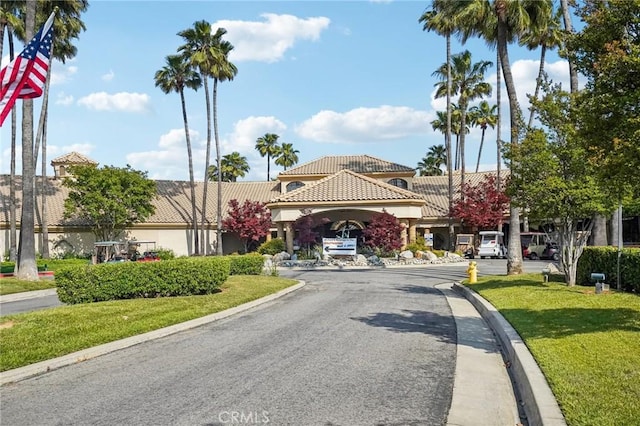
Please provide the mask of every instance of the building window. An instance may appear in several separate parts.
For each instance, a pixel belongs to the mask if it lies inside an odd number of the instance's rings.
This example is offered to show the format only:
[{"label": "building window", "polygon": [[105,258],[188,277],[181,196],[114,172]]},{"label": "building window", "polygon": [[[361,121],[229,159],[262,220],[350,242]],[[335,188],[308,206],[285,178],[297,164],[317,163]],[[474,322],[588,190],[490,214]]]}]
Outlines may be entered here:
[{"label": "building window", "polygon": [[408,189],[408,185],[406,180],[398,178],[396,178],[388,181],[388,183],[394,186],[404,189]]},{"label": "building window", "polygon": [[287,192],[290,192],[303,186],[304,186],[304,183],[299,181],[294,181],[287,184],[286,187]]}]

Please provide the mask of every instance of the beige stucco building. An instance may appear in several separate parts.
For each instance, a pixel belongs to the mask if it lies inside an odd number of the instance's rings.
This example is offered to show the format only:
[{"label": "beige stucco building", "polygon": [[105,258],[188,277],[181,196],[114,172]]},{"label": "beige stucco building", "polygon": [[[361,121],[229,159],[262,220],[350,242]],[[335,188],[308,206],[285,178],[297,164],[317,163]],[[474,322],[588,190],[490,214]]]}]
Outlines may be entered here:
[{"label": "beige stucco building", "polygon": [[[416,176],[416,169],[367,155],[328,156],[303,164],[280,173],[276,180],[260,182],[222,182],[223,218],[227,214],[229,200],[236,199],[241,203],[247,200],[264,202],[271,212],[273,223],[271,237],[280,237],[286,241],[288,251],[294,251],[295,237],[292,224],[302,214],[301,209],[310,209],[313,215],[327,222],[321,230],[322,236],[333,237],[347,225],[356,232],[364,227],[374,213],[384,210],[396,216],[403,225],[402,240],[406,244],[427,233],[434,233],[434,247],[445,247],[448,243],[448,176]],[[191,211],[189,181],[158,180],[157,184],[158,196],[154,203],[157,211],[146,222],[135,225],[122,236],[122,241],[135,239],[155,241],[158,247],[171,249],[178,255],[192,255],[193,233],[190,224]],[[98,164],[75,152],[52,160],[55,176],[45,178],[46,218],[50,251],[51,255],[71,251],[78,253],[91,253],[95,241],[88,224],[76,219],[64,219],[64,202],[68,193],[61,180],[72,164]],[[199,223],[202,215],[202,197],[204,186],[208,184],[204,242],[206,255],[215,253],[217,182],[196,182],[196,202]],[[0,247],[4,256],[8,252],[10,245],[9,175],[1,175],[0,180],[0,196],[2,200],[0,220]],[[42,177],[36,177],[36,238],[38,249],[42,243]],[[242,246],[231,230],[225,230],[222,243],[224,254],[240,251]],[[465,181],[473,185],[480,182],[487,173],[467,173]],[[15,183],[18,221],[20,217],[21,184],[19,176]],[[461,177],[454,174],[454,188],[458,191]]]}]

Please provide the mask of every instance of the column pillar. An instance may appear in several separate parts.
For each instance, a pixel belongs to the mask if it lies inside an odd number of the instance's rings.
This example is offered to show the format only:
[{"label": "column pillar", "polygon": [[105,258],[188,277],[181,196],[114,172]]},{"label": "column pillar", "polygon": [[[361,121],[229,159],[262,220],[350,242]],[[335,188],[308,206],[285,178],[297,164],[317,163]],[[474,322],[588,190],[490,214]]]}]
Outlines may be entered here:
[{"label": "column pillar", "polygon": [[412,243],[416,243],[416,222],[418,222],[414,219],[410,219],[409,222],[409,243],[414,244]]},{"label": "column pillar", "polygon": [[289,254],[293,254],[294,250],[293,249],[294,231],[292,226],[293,222],[285,222],[286,240],[286,245],[287,251]]},{"label": "column pillar", "polygon": [[276,223],[277,229],[277,238],[285,240],[284,239],[284,227],[282,222],[278,222]]},{"label": "column pillar", "polygon": [[400,219],[400,224],[402,225],[401,236],[402,247],[400,248],[403,250],[405,249],[408,243],[408,234],[407,232],[409,225],[408,219]]}]

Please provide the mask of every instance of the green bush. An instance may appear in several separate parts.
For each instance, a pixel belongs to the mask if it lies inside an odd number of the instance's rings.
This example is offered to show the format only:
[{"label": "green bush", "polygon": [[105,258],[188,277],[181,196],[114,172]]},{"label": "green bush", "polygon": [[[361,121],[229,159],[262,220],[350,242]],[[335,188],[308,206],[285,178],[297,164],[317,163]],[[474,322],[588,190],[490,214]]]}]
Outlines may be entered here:
[{"label": "green bush", "polygon": [[168,260],[175,259],[176,257],[174,251],[170,249],[163,248],[159,248],[154,252],[156,252],[160,260]]},{"label": "green bush", "polygon": [[221,284],[225,282],[230,272],[230,260],[225,257],[206,257],[202,258],[185,258],[156,262],[131,262],[65,267],[55,272],[58,296],[61,302],[72,304],[121,299],[146,298],[208,294],[217,292]]},{"label": "green bush", "polygon": [[280,238],[275,238],[265,242],[261,244],[257,250],[259,254],[264,255],[262,254],[274,255],[278,253],[282,252],[286,250],[285,246],[285,242]]},{"label": "green bush", "polygon": [[430,250],[425,244],[421,244],[418,240],[417,242],[409,244],[406,246],[405,250],[409,250],[415,255],[417,251],[421,251],[425,252]]},{"label": "green bush", "polygon": [[[618,280],[617,265],[617,260],[618,252],[616,247],[585,247],[584,251],[579,259],[577,268],[576,283],[580,285],[593,285],[590,279],[590,274],[596,272],[605,274],[605,282],[615,289]],[[622,289],[626,291],[631,291],[640,292],[640,249],[634,248],[622,249],[620,260],[620,276]]]},{"label": "green bush", "polygon": [[445,250],[430,250],[438,257],[444,257]]},{"label": "green bush", "polygon": [[259,275],[262,273],[264,264],[264,259],[262,255],[255,253],[242,255],[232,255],[227,257],[230,259],[230,275]]}]

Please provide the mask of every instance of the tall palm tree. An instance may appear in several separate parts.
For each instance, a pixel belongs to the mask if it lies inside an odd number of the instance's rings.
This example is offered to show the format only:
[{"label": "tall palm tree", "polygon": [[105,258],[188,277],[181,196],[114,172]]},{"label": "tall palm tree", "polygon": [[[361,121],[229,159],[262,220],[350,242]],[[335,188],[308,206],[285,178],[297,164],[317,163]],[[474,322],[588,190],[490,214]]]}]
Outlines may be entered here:
[{"label": "tall palm tree", "polygon": [[280,152],[280,147],[278,143],[279,135],[270,133],[267,133],[263,136],[257,138],[255,147],[258,151],[262,157],[267,157],[267,181],[271,180],[270,179],[270,162],[272,157],[277,157]]},{"label": "tall palm tree", "polygon": [[299,151],[294,149],[292,143],[282,143],[277,157],[275,160],[275,164],[278,165],[283,166],[286,171],[287,167],[291,167],[299,162],[298,155]]},{"label": "tall palm tree", "polygon": [[221,168],[220,179],[218,179],[218,168],[214,165],[210,166],[207,176],[210,181],[217,181],[219,180],[227,182],[236,182],[238,177],[244,177],[249,170],[250,169],[246,157],[242,156],[239,152],[233,152],[222,157],[221,162]]},{"label": "tall palm tree", "polygon": [[[35,179],[35,170],[33,148],[33,99],[24,99],[22,105],[22,203],[18,252],[16,268],[16,277],[21,280],[34,281],[39,280],[35,255]],[[24,30],[25,38],[29,40],[35,35],[36,10],[37,2],[33,1],[27,1],[25,7],[25,23]]]},{"label": "tall palm tree", "polygon": [[[453,184],[452,161],[451,138],[451,36],[456,29],[455,14],[447,12],[448,5],[446,0],[432,0],[430,9],[424,12],[419,19],[419,22],[423,24],[423,31],[434,31],[438,34],[445,37],[446,43],[447,82],[446,97],[446,117],[445,144],[447,152],[448,195],[449,207],[449,211],[453,211]],[[449,249],[453,251],[454,247],[455,232],[454,230],[453,219],[450,214],[448,218],[449,238]]]},{"label": "tall palm tree", "polygon": [[196,211],[195,184],[193,169],[193,160],[184,93],[185,88],[196,90],[202,86],[202,80],[198,72],[180,55],[170,55],[165,58],[166,62],[165,66],[156,72],[154,78],[156,87],[158,87],[166,94],[176,91],[180,96],[188,157],[188,165],[189,169],[192,221],[194,248],[193,253],[199,255],[199,248],[198,225]]},{"label": "tall palm tree", "polygon": [[[461,129],[461,112],[457,104],[451,103],[451,133],[456,136],[454,155],[455,159],[453,161],[453,171],[458,170],[460,166],[460,155],[459,144]],[[444,134],[446,132],[447,114],[443,111],[437,111],[436,114],[439,117],[430,123],[433,129],[434,130],[439,131]],[[470,130],[468,123],[464,132],[468,134]]]},{"label": "tall palm tree", "polygon": [[[564,29],[567,34],[573,34],[573,29],[571,17],[571,12],[569,8],[569,0],[560,0],[560,7],[563,17]],[[572,55],[568,54],[568,58],[570,77],[570,92],[575,94],[578,90],[578,76],[577,69],[573,60]]]},{"label": "tall palm tree", "polygon": [[497,105],[490,106],[488,102],[483,100],[478,105],[471,108],[470,112],[473,118],[473,125],[481,128],[482,132],[480,146],[479,146],[477,162],[475,172],[479,172],[479,165],[482,152],[486,129],[489,127],[494,128],[497,124],[497,113],[496,115]]},{"label": "tall palm tree", "polygon": [[418,164],[418,170],[421,176],[441,176],[443,173],[441,166],[447,164],[447,155],[445,145],[436,145],[431,147],[430,147],[425,156]]},{"label": "tall palm tree", "polygon": [[[544,76],[544,68],[547,49],[553,49],[561,46],[563,39],[563,34],[560,28],[560,8],[557,13],[553,14],[553,10],[549,10],[549,15],[541,18],[539,25],[527,28],[520,39],[520,45],[525,46],[532,51],[540,46],[540,59],[538,75],[536,81],[536,85],[532,99],[537,100]],[[535,106],[532,102],[528,124],[528,128],[531,128],[535,111]]]},{"label": "tall palm tree", "polygon": [[[489,61],[480,61],[472,64],[471,54],[467,49],[463,52],[452,56],[451,77],[452,95],[459,95],[458,100],[458,105],[460,113],[460,129],[467,129],[467,111],[469,102],[480,97],[491,95],[492,88],[490,84],[484,81],[485,70],[493,64]],[[461,196],[465,181],[465,143],[466,131],[459,132],[459,144],[461,179]],[[444,83],[447,77],[448,64],[443,64],[432,74],[438,76],[442,82],[437,85],[436,98],[445,96],[447,89]]]},{"label": "tall palm tree", "polygon": [[[510,144],[515,147],[519,142],[521,112],[518,101],[508,53],[508,44],[520,38],[529,28],[537,26],[552,9],[552,0],[453,0],[447,3],[446,14],[459,25],[454,29],[464,43],[470,36],[479,36],[489,43],[497,46],[498,56],[509,101],[510,119]],[[509,244],[508,252],[507,273],[511,275],[522,273],[522,256],[520,244],[520,210],[516,205],[510,204],[510,213]]]},{"label": "tall palm tree", "polygon": [[[216,169],[221,167],[220,147],[217,117],[217,86],[220,81],[233,80],[237,72],[236,66],[228,60],[228,56],[234,46],[223,38],[227,31],[223,28],[218,28],[214,34],[209,22],[202,20],[194,23],[193,27],[177,33],[186,40],[186,44],[177,49],[199,70],[204,85],[207,116],[207,144],[205,162],[205,173],[208,173],[210,161],[211,139],[211,110],[208,86],[208,79],[213,77],[213,111],[214,133],[216,148]],[[216,254],[222,255],[222,229],[219,225],[222,219],[221,192],[221,184],[218,180],[218,194],[216,218],[217,227]],[[203,194],[201,237],[202,250],[204,251],[204,239],[208,186],[204,185]]]}]

